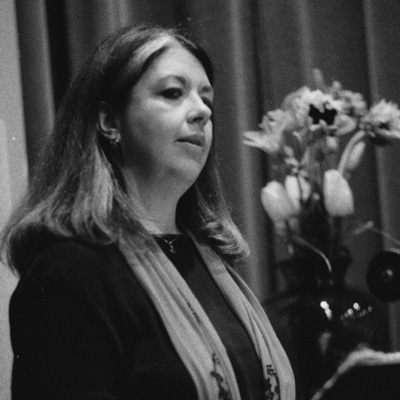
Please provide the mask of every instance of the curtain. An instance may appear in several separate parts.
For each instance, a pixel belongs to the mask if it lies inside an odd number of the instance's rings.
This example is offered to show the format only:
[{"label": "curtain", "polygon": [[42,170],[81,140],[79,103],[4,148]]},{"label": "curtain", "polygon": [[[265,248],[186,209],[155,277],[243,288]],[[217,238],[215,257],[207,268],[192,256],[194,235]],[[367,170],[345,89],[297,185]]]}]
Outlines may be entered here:
[{"label": "curtain", "polygon": [[[25,130],[26,147],[20,146],[18,158],[26,159],[31,172],[43,139],[51,129],[55,112],[65,89],[87,53],[105,36],[122,26],[147,22],[167,26],[178,26],[185,29],[209,51],[216,68],[215,130],[221,175],[234,218],[250,245],[251,256],[246,266],[239,271],[262,301],[282,289],[281,279],[274,265],[276,260],[284,256],[284,246],[273,234],[271,225],[261,206],[260,190],[269,178],[269,159],[258,150],[242,145],[242,132],[257,128],[264,112],[277,108],[285,95],[305,84],[311,84],[312,69],[321,68],[327,81],[338,80],[351,90],[363,93],[369,103],[382,97],[400,104],[400,58],[396,50],[400,47],[400,36],[396,33],[400,18],[400,4],[395,0],[353,0],[331,1],[307,0],[113,0],[36,0],[8,0],[11,5],[2,16],[16,22],[22,87],[22,103],[19,107]],[[354,191],[357,217],[361,221],[371,220],[389,234],[400,239],[400,204],[398,197],[400,186],[397,170],[400,166],[399,143],[383,150],[369,149],[361,165],[352,178],[351,184]],[[366,270],[369,260],[379,251],[392,245],[377,235],[366,233],[348,240],[354,260],[346,277],[349,283],[364,291],[368,290],[365,281]],[[379,304],[387,315],[391,350],[400,350],[400,308],[398,302],[391,305]],[[2,201],[13,198],[3,190],[1,196]],[[7,124],[8,115],[2,116]]]},{"label": "curtain", "polygon": [[[363,93],[369,102],[383,97],[400,103],[400,91],[397,84],[400,73],[400,60],[395,51],[400,41],[396,29],[400,14],[400,5],[395,0],[373,1],[351,0],[321,2],[317,0],[204,0],[200,1],[190,0],[92,0],[83,2],[79,0],[40,0],[35,2],[20,0],[16,4],[21,60],[27,151],[30,169],[34,164],[38,146],[51,127],[55,110],[66,87],[87,53],[100,39],[122,26],[146,22],[185,28],[208,50],[216,66],[216,136],[221,175],[234,218],[250,244],[252,254],[247,266],[239,271],[261,300],[281,289],[282,284],[273,262],[284,253],[282,244],[274,237],[270,224],[261,206],[259,192],[268,179],[269,160],[257,150],[243,146],[241,134],[246,130],[256,129],[263,113],[278,106],[286,94],[311,81],[312,71],[316,67],[322,70],[327,81],[338,80],[351,90]],[[360,167],[352,178],[351,184],[354,191],[357,217],[361,221],[371,220],[387,232],[400,239],[398,188],[400,182],[396,175],[398,144],[388,149],[376,151],[370,147]],[[367,264],[376,252],[389,245],[376,235],[367,233],[358,237],[351,237],[349,242],[354,260],[347,277],[350,284],[367,291],[365,277]],[[393,348],[400,348],[398,336],[400,321],[399,306],[382,306],[389,314]]]},{"label": "curtain", "polygon": [[[305,84],[310,84],[313,68],[321,68],[327,81],[338,80],[348,89],[362,93],[369,103],[381,98],[400,103],[400,57],[397,52],[400,42],[397,27],[400,20],[400,3],[395,0],[351,0],[331,1],[309,0],[88,0],[8,0],[1,3],[2,33],[18,32],[19,59],[14,53],[7,55],[8,64],[15,62],[0,78],[2,86],[12,83],[16,90],[8,92],[7,99],[18,98],[11,111],[0,102],[4,124],[0,132],[8,141],[1,154],[2,175],[0,201],[8,207],[3,217],[15,203],[27,178],[24,174],[27,164],[31,172],[44,137],[51,129],[56,109],[69,82],[88,52],[105,36],[123,26],[145,22],[184,28],[209,51],[216,68],[215,132],[221,176],[234,218],[250,245],[251,256],[246,266],[239,271],[261,301],[282,290],[281,277],[274,266],[276,260],[285,256],[284,244],[273,235],[272,227],[261,206],[260,190],[269,178],[270,160],[258,150],[242,145],[242,132],[257,128],[263,113],[278,107],[285,95]],[[400,239],[400,180],[398,175],[400,143],[389,148],[376,150],[370,147],[366,156],[350,182],[354,192],[357,218],[361,221],[371,220],[388,234]],[[377,252],[392,245],[377,235],[367,233],[348,239],[354,261],[346,278],[350,284],[364,291],[368,290],[365,281],[367,263]],[[388,305],[379,303],[379,307],[387,314],[390,350],[400,350],[400,306],[398,302]],[[5,311],[11,285],[1,300]],[[12,52],[11,42],[2,40],[5,51]],[[1,323],[2,332],[8,331],[4,317]],[[21,85],[22,91],[20,99],[18,89]],[[20,72],[20,81],[14,79]],[[8,167],[9,175],[3,173]]]},{"label": "curtain", "polygon": [[[369,79],[372,98],[387,98],[397,102],[400,102],[400,57],[395,50],[400,47],[400,38],[397,33],[398,23],[400,19],[400,4],[393,0],[381,5],[370,0],[365,3],[366,27],[366,34],[368,50]],[[376,154],[376,170],[378,189],[377,197],[373,197],[380,206],[379,210],[382,228],[394,237],[400,238],[400,203],[399,199],[400,185],[397,169],[400,165],[399,155],[400,145],[394,145],[389,150]],[[398,302],[389,307],[389,315],[390,335],[392,346],[395,350],[400,350],[400,306]],[[383,243],[388,247],[392,246],[388,243]]]}]

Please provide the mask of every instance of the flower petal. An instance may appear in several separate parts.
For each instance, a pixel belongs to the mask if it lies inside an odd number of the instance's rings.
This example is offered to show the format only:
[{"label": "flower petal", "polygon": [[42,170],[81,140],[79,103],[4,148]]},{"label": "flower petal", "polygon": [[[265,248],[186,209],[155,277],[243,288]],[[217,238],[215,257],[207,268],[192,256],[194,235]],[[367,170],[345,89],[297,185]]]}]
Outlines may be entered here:
[{"label": "flower petal", "polygon": [[353,131],[357,128],[357,120],[354,118],[344,114],[338,114],[335,119],[335,125],[337,128],[335,132],[336,136],[340,136],[349,133]]},{"label": "flower petal", "polygon": [[354,201],[351,189],[347,181],[338,170],[332,169],[326,171],[324,175],[323,187],[324,201],[325,208],[330,216],[337,217],[345,217],[354,214]]},{"label": "flower petal", "polygon": [[286,221],[296,213],[290,201],[287,193],[284,187],[280,182],[276,181],[271,181],[262,189],[261,194],[261,200],[264,208],[266,212],[271,219],[276,225],[285,221]]},{"label": "flower petal", "polygon": [[345,172],[351,172],[355,170],[358,167],[361,162],[363,155],[365,151],[366,143],[363,141],[359,141],[361,142],[356,143],[351,150],[350,154],[348,158],[347,163],[345,167]]},{"label": "flower petal", "polygon": [[250,131],[244,132],[244,144],[249,146],[256,147],[264,151],[268,154],[277,154],[282,150],[283,140],[283,133],[286,127],[288,120],[288,114],[281,110],[276,110],[268,113],[264,116],[260,125],[260,131]]},{"label": "flower petal", "polygon": [[396,104],[392,102],[388,102],[382,99],[381,101],[372,106],[369,112],[361,119],[361,127],[366,131],[370,138],[378,144],[381,142],[384,143],[393,139],[400,139],[400,110]]},{"label": "flower petal", "polygon": [[293,209],[296,215],[301,211],[301,203],[306,200],[307,200],[311,193],[311,186],[307,180],[303,177],[299,175],[296,176],[292,175],[288,175],[285,179],[285,188],[290,201],[293,207]]}]

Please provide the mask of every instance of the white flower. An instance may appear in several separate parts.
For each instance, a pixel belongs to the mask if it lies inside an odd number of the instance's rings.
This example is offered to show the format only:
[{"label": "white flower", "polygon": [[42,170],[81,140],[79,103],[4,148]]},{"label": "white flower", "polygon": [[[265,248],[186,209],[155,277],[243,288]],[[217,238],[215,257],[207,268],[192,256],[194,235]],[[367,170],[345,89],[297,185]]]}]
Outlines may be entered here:
[{"label": "white flower", "polygon": [[320,90],[315,90],[311,91],[309,88],[305,87],[297,98],[294,99],[292,107],[297,118],[303,125],[311,127],[314,126],[320,126],[322,122],[323,126],[330,126],[334,124],[336,116],[341,110],[342,102],[334,99],[331,94],[325,93]]},{"label": "white flower", "polygon": [[335,134],[336,136],[340,136],[351,132],[355,130],[357,126],[357,120],[354,118],[348,115],[344,114],[338,114],[335,118],[335,124],[334,124],[336,128]]},{"label": "white flower", "polygon": [[339,139],[335,136],[327,136],[326,141],[326,147],[328,152],[333,153],[337,153],[339,149]]},{"label": "white flower", "polygon": [[297,90],[298,91],[293,92],[286,96],[282,104],[282,109],[293,115],[291,122],[291,126],[287,127],[293,131],[300,131],[308,127],[309,123],[309,109],[310,111],[309,103],[304,101],[303,98],[307,96],[310,90],[307,86],[304,86]]},{"label": "white flower", "polygon": [[323,93],[321,90],[316,90],[312,91],[310,90],[306,90],[299,100],[309,105],[312,105],[316,108],[321,112],[325,111],[326,105],[332,106],[330,107],[337,109],[340,103],[336,102],[330,94]]},{"label": "white flower", "polygon": [[352,148],[348,158],[345,167],[345,172],[351,172],[355,170],[359,165],[361,162],[363,155],[365,151],[366,143],[363,141],[358,141]]},{"label": "white flower", "polygon": [[259,148],[269,154],[277,154],[282,149],[283,141],[283,134],[289,118],[287,113],[279,109],[268,113],[264,116],[260,125],[260,131],[248,131],[243,134],[245,139],[243,143],[249,146]]},{"label": "white flower", "polygon": [[337,94],[338,98],[342,101],[342,111],[346,114],[350,116],[360,117],[366,114],[367,110],[367,105],[363,97],[360,93],[356,93],[349,90],[339,90]]},{"label": "white flower", "polygon": [[330,216],[335,217],[345,217],[354,214],[354,201],[351,189],[347,181],[338,170],[332,169],[326,171],[324,175],[323,187],[324,201],[325,208]]},{"label": "white flower", "polygon": [[297,216],[301,210],[301,203],[309,198],[311,191],[311,186],[307,180],[303,177],[299,175],[296,176],[292,175],[288,175],[285,179],[285,188],[290,201],[293,207],[294,212]]},{"label": "white flower", "polygon": [[383,100],[374,105],[361,121],[362,125],[369,135],[376,138],[380,138],[388,140],[395,139],[400,139],[400,111],[397,104]]},{"label": "white flower", "polygon": [[268,183],[261,191],[261,200],[264,208],[266,212],[274,224],[281,223],[288,220],[296,213],[289,198],[284,186],[280,182],[273,180]]}]

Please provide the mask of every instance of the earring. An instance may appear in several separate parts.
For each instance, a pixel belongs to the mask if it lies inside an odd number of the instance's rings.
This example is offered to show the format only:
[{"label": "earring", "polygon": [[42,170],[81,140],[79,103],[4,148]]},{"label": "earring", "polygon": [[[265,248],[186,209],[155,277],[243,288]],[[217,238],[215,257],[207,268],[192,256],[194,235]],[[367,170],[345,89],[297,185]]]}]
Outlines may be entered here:
[{"label": "earring", "polygon": [[115,151],[119,151],[120,147],[120,139],[116,138],[112,139],[110,139],[110,145],[112,150]]}]

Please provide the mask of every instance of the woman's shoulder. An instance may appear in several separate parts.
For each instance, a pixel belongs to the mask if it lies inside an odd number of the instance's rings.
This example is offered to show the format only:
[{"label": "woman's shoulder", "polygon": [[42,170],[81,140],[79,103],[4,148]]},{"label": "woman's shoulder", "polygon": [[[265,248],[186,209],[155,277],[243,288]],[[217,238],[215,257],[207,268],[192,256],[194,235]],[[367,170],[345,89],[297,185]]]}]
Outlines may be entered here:
[{"label": "woman's shoulder", "polygon": [[31,264],[28,273],[49,274],[55,274],[73,277],[74,274],[86,274],[91,271],[112,270],[112,266],[117,263],[123,263],[123,259],[117,249],[117,245],[111,244],[106,245],[90,243],[77,238],[65,238],[53,236],[49,236],[44,244],[43,243],[32,258],[27,261]]},{"label": "woman's shoulder", "polygon": [[135,284],[135,280],[124,258],[118,250],[117,246],[113,244],[107,245],[92,244],[79,239],[50,236],[40,247],[30,259],[26,260],[27,268],[21,278],[16,291],[23,294],[32,289],[43,291],[45,287],[52,291],[69,291],[76,294],[83,293],[94,298],[98,298],[106,293],[122,291],[129,285]]}]

